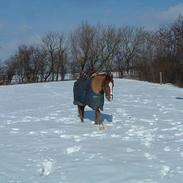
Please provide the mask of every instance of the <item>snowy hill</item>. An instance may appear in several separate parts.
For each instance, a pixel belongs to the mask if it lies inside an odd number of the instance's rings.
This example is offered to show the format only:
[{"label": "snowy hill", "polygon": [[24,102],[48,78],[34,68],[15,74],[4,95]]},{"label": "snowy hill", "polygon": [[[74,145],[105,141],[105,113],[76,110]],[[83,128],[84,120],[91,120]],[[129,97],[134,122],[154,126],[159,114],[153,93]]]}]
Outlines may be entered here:
[{"label": "snowy hill", "polygon": [[93,124],[94,114],[90,108],[86,108],[86,116],[84,125],[81,123],[77,115],[77,108],[72,103],[72,91],[73,81],[22,85],[6,86],[0,86],[0,183],[183,183],[183,99],[183,90],[169,85],[161,85],[129,80],[115,80],[114,99],[112,103],[105,101],[104,110],[102,115],[106,129],[101,131]]}]

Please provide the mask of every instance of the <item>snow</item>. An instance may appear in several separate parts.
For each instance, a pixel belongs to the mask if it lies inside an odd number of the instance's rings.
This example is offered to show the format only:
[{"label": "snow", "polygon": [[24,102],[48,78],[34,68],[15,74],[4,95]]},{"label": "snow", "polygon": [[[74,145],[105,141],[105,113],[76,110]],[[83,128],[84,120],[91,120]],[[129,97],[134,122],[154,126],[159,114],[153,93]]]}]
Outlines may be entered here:
[{"label": "snow", "polygon": [[42,164],[41,168],[39,170],[40,175],[43,176],[43,175],[46,176],[50,174],[52,172],[53,168],[53,162],[49,160],[44,160],[44,162]]},{"label": "snow", "polygon": [[183,177],[183,90],[170,85],[160,85],[132,80],[116,79],[114,89],[114,100],[110,102],[105,101],[104,110],[102,113],[105,128],[101,130],[93,124],[94,118],[94,112],[90,108],[86,108],[85,115],[85,122],[81,123],[78,117],[77,111],[77,107],[73,105],[72,92],[73,81],[6,86],[0,86],[0,183],[95,183],[182,183]]}]

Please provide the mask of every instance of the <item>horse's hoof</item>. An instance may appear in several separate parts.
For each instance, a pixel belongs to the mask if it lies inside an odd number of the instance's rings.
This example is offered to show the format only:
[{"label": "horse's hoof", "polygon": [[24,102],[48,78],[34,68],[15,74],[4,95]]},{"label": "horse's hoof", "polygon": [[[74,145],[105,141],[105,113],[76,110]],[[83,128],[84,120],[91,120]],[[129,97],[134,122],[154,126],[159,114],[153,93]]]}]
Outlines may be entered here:
[{"label": "horse's hoof", "polygon": [[99,130],[105,130],[105,128],[103,124],[99,125]]},{"label": "horse's hoof", "polygon": [[103,122],[102,121],[98,121],[100,122],[95,122],[95,125],[100,125],[98,126],[103,125]]},{"label": "horse's hoof", "polygon": [[101,124],[94,124],[96,125],[98,130],[105,130],[105,127],[103,123],[99,123]]}]

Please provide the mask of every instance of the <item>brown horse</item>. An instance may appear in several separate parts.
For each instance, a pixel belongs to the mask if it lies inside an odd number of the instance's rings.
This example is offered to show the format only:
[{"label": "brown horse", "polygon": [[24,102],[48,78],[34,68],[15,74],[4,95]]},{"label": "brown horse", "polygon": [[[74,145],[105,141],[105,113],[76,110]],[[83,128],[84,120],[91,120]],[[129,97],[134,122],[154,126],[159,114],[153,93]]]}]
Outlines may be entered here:
[{"label": "brown horse", "polygon": [[74,104],[79,106],[78,107],[79,116],[81,120],[82,123],[84,120],[84,110],[86,105],[87,105],[93,109],[94,111],[95,109],[95,124],[99,125],[103,123],[102,122],[100,118],[100,110],[103,110],[104,100],[104,94],[108,101],[112,101],[113,99],[113,89],[114,83],[112,74],[108,73],[98,73],[100,74],[95,74],[89,79],[79,79],[75,82],[73,92],[74,90]]}]

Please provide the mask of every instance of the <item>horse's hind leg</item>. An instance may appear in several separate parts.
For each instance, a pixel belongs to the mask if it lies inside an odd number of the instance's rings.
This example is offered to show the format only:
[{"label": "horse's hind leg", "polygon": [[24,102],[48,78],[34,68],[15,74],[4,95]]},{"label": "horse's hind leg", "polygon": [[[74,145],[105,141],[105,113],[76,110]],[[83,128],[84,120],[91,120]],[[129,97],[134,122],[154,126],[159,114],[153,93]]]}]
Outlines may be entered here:
[{"label": "horse's hind leg", "polygon": [[78,115],[81,119],[81,107],[82,106],[78,105]]},{"label": "horse's hind leg", "polygon": [[100,116],[101,114],[99,109],[98,108],[95,112],[95,124],[98,125],[102,124],[102,122],[100,118]]},{"label": "horse's hind leg", "polygon": [[79,116],[81,120],[82,123],[84,120],[84,110],[85,106],[82,106],[78,105],[78,110]]},{"label": "horse's hind leg", "polygon": [[84,121],[84,112],[85,106],[82,106],[82,117]]}]

